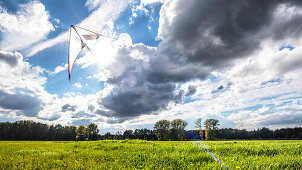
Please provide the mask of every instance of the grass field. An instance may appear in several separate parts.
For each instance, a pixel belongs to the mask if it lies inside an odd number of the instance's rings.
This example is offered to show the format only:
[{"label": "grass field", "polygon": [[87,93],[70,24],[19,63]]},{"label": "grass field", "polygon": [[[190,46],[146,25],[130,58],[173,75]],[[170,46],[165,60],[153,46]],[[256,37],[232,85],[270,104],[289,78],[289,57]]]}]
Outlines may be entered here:
[{"label": "grass field", "polygon": [[[223,169],[227,167],[230,169],[302,169],[302,141],[222,141],[192,142],[188,141],[184,142],[171,142],[130,140],[112,141],[106,141],[84,142],[56,142],[22,141],[0,141],[0,169],[85,169],[89,168],[96,169],[189,169]],[[209,149],[223,162],[224,166],[215,161],[211,155],[205,150]]]}]

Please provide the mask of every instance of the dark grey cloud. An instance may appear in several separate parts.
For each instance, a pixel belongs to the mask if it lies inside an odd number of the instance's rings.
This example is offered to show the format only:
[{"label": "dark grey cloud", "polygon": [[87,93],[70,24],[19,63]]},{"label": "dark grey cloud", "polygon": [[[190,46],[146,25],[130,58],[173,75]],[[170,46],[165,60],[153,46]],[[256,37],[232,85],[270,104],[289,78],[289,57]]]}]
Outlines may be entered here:
[{"label": "dark grey cloud", "polygon": [[16,110],[19,111],[18,113],[26,116],[33,117],[37,116],[39,112],[43,109],[43,107],[45,104],[36,96],[30,92],[23,93],[19,92],[12,94],[6,92],[2,90],[0,90],[0,107],[4,109]]},{"label": "dark grey cloud", "polygon": [[[159,53],[152,57],[150,61],[150,66],[148,70],[146,70],[146,79],[150,82],[154,83],[175,82],[183,82],[199,78],[199,79],[203,79],[207,77],[210,73],[211,69],[211,67],[203,65],[202,63],[190,63],[186,62],[184,57],[182,53],[177,53],[176,54],[177,50],[173,49],[174,51],[170,53],[164,50],[162,52],[161,48],[166,48],[165,45],[161,44],[158,48]],[[179,57],[180,58],[175,58],[175,57]],[[171,47],[174,48],[176,47]]]},{"label": "dark grey cloud", "polygon": [[130,118],[125,117],[123,118],[117,118],[119,119],[114,118],[110,118],[106,120],[106,123],[112,124],[121,123],[129,119]]},{"label": "dark grey cloud", "polygon": [[119,74],[112,76],[106,83],[114,86],[114,87],[110,94],[105,97],[100,99],[98,103],[100,107],[96,109],[95,113],[101,115],[105,116],[109,118],[107,121],[109,123],[119,123],[124,121],[141,115],[155,113],[160,110],[164,109],[172,102],[179,100],[179,96],[177,96],[176,88],[176,84],[174,83],[165,82],[153,83],[148,80],[146,74],[148,74],[149,67],[146,65],[146,61],[142,59],[138,59],[131,57],[131,51],[138,51],[143,56],[152,56],[154,53],[154,49],[146,46],[142,47],[142,44],[137,44],[130,47],[121,47],[118,51],[116,56],[118,61],[117,65],[121,64],[122,67],[117,68],[113,68],[115,72],[116,70],[122,68]]},{"label": "dark grey cloud", "polygon": [[[264,120],[263,121],[261,124],[263,126],[279,126],[281,125],[286,126],[290,125],[301,126],[302,118],[302,110],[295,109],[291,109],[293,110],[286,111],[291,113],[290,116],[287,114],[281,114],[277,116],[269,116],[269,118]],[[278,112],[287,112],[283,110],[282,110]]]},{"label": "dark grey cloud", "polygon": [[63,112],[70,111],[74,112],[76,110],[77,106],[75,105],[65,104],[64,106],[63,104],[61,111]]},{"label": "dark grey cloud", "polygon": [[225,87],[222,85],[218,87],[217,90],[221,90]]},{"label": "dark grey cloud", "polygon": [[0,61],[3,61],[10,65],[12,67],[16,66],[18,62],[18,59],[23,57],[22,56],[20,53],[16,52],[15,53],[9,52],[0,51]]},{"label": "dark grey cloud", "polygon": [[235,59],[251,56],[259,48],[261,43],[265,39],[270,38],[281,40],[285,38],[294,37],[301,34],[302,15],[296,15],[289,19],[285,20],[282,19],[278,20],[278,16],[273,16],[276,9],[282,4],[289,6],[301,5],[301,1],[295,0],[288,1],[282,0],[263,0],[259,1],[249,0],[194,0],[189,2],[179,0],[172,2],[177,5],[173,9],[178,12],[170,24],[164,24],[160,31],[160,36],[163,40],[159,45],[157,55],[151,61],[152,69],[149,75],[149,79],[153,82],[172,81],[185,81],[197,78],[205,78],[213,70],[223,69],[224,67],[232,65]]},{"label": "dark grey cloud", "polygon": [[183,90],[179,90],[177,94],[174,98],[174,102],[177,103],[182,103],[182,99],[183,99],[185,91]]},{"label": "dark grey cloud", "polygon": [[188,96],[190,96],[196,93],[196,86],[191,86],[191,84],[188,88],[188,89],[185,95]]},{"label": "dark grey cloud", "polygon": [[95,106],[94,106],[90,104],[88,106],[88,110],[92,112],[95,110]]},{"label": "dark grey cloud", "polygon": [[59,114],[55,114],[51,113],[53,114],[50,113],[49,115],[43,117],[39,116],[38,118],[42,120],[54,121],[55,120],[59,119],[61,116]]},{"label": "dark grey cloud", "polygon": [[158,110],[166,108],[169,102],[174,100],[177,96],[173,93],[176,87],[174,84],[152,84],[148,83],[141,86],[137,86],[132,88],[127,87],[129,88],[115,89],[113,92],[103,99],[99,101],[99,104],[112,111],[111,115],[106,112],[98,112],[103,115],[106,114],[118,118],[127,117],[131,118],[145,114],[151,113]]}]

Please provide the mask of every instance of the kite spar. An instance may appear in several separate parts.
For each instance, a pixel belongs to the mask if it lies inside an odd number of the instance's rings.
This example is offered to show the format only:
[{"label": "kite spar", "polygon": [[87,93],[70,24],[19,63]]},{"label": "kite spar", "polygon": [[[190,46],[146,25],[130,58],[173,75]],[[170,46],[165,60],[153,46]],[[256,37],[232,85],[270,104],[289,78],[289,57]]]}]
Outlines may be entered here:
[{"label": "kite spar", "polygon": [[96,33],[87,29],[72,25],[71,25],[70,29],[69,46],[68,62],[68,66],[69,80],[70,80],[72,69],[77,57],[84,47],[86,47],[92,54],[92,50],[87,46],[86,41],[93,40],[95,40],[102,36],[108,37],[104,35]]}]

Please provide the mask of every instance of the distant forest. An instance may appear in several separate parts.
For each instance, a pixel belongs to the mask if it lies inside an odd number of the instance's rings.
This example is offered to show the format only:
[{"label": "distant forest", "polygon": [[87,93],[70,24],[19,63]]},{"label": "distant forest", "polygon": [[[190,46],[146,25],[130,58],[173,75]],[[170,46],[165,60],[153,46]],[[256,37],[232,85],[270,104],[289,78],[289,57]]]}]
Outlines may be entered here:
[{"label": "distant forest", "polygon": [[166,141],[171,140],[175,141],[179,140],[220,140],[245,139],[249,140],[256,139],[302,139],[302,127],[290,128],[285,128],[273,130],[264,127],[259,129],[250,131],[243,129],[244,130],[229,128],[218,129],[219,121],[215,119],[208,119],[203,124],[199,118],[195,123],[196,130],[185,130],[188,123],[180,119],[176,119],[171,122],[167,120],[161,120],[155,123],[153,130],[142,128],[144,129],[126,130],[123,132],[119,131],[114,134],[108,132],[103,135],[99,135],[99,130],[96,124],[90,124],[86,126],[75,126],[49,125],[27,120],[17,121],[13,123],[7,122],[0,122],[0,140],[27,140],[50,141],[72,141],[79,140],[83,141],[88,140],[96,140],[117,139],[115,140],[130,139],[155,140],[164,140]]}]

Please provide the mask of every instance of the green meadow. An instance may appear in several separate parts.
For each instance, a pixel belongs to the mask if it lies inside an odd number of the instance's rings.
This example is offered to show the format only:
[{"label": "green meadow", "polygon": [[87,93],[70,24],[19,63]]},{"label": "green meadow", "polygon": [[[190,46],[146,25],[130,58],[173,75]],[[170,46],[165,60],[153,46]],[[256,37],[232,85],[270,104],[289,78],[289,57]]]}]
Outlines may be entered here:
[{"label": "green meadow", "polygon": [[[202,142],[180,141],[155,141],[133,140],[105,140],[101,141],[62,142],[48,141],[0,141],[0,169],[226,169],[302,169],[302,141],[220,141],[206,141]],[[213,153],[222,163],[222,165],[211,156],[209,152]]]}]

